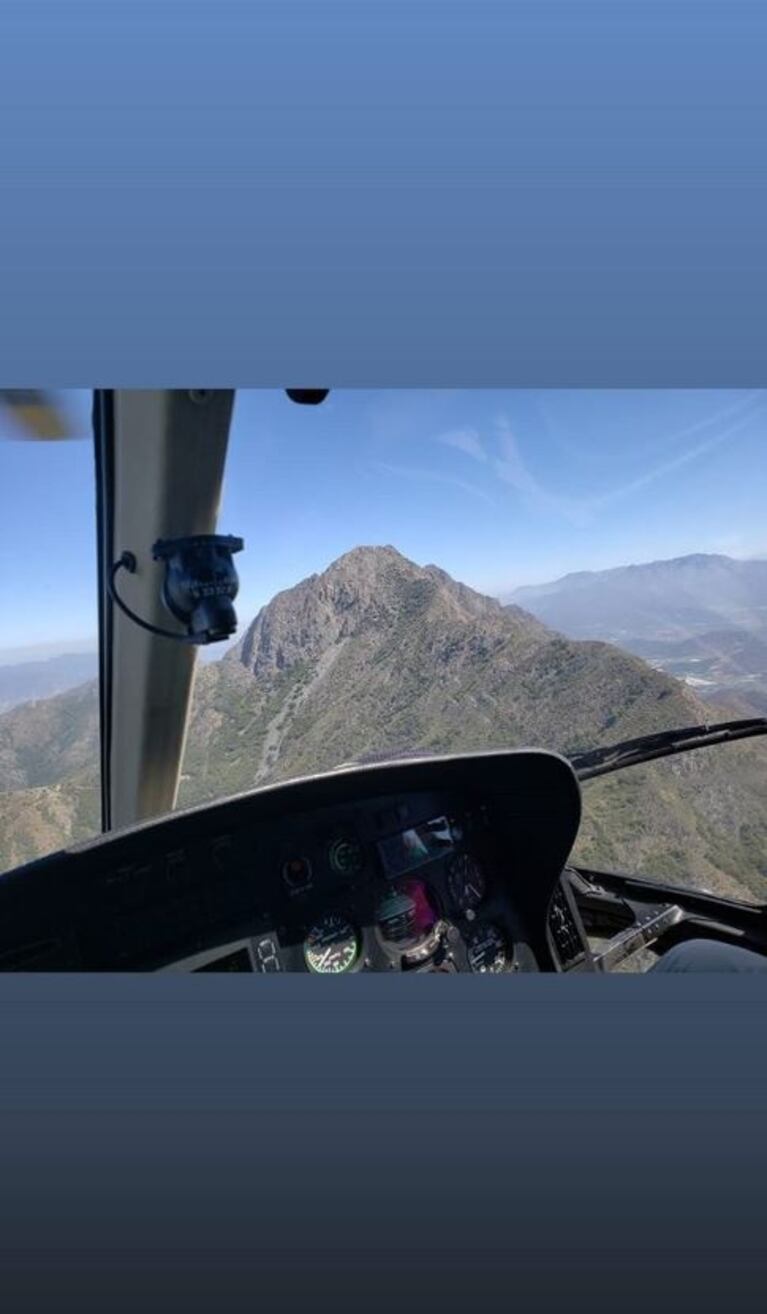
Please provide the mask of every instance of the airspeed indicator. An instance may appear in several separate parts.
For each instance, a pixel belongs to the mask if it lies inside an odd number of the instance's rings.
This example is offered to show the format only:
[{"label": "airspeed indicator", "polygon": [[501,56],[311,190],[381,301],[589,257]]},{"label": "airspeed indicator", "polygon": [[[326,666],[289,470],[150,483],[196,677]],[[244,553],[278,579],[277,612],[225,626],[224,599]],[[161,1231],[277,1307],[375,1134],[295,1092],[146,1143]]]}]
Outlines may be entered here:
[{"label": "airspeed indicator", "polygon": [[311,972],[325,974],[338,974],[350,970],[357,960],[359,953],[359,944],[357,934],[351,923],[340,914],[330,913],[320,918],[311,928],[305,940],[304,949],[305,960]]}]

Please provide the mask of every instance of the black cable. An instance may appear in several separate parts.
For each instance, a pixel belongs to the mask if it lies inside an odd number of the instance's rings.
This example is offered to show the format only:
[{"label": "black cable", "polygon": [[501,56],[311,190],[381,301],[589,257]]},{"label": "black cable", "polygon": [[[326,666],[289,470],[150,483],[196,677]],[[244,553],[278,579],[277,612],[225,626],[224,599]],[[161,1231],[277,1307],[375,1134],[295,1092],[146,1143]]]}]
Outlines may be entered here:
[{"label": "black cable", "polygon": [[124,568],[131,574],[135,572],[136,566],[136,559],[133,553],[124,551],[119,559],[113,563],[110,573],[108,583],[109,594],[114,603],[122,610],[125,615],[142,628],[154,635],[171,639],[183,643],[195,645],[205,644],[207,640],[205,636],[192,636],[179,634],[155,626],[143,619],[130,609],[117,593],[115,583],[115,577],[119,568]]}]

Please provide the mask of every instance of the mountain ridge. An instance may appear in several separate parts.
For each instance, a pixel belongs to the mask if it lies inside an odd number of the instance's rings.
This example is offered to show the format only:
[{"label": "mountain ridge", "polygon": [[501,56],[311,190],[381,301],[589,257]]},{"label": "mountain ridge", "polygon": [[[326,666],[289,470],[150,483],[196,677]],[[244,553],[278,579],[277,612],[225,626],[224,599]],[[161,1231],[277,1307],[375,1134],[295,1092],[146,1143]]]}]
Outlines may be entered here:
[{"label": "mountain ridge", "polygon": [[652,573],[662,568],[680,571],[691,568],[707,567],[715,563],[725,568],[742,566],[749,567],[767,568],[767,557],[736,558],[720,553],[690,553],[670,558],[654,558],[650,561],[632,562],[600,569],[573,571],[536,585],[522,585],[502,593],[502,600],[535,593],[542,589],[549,589],[564,585],[596,578],[625,577],[643,573]]}]

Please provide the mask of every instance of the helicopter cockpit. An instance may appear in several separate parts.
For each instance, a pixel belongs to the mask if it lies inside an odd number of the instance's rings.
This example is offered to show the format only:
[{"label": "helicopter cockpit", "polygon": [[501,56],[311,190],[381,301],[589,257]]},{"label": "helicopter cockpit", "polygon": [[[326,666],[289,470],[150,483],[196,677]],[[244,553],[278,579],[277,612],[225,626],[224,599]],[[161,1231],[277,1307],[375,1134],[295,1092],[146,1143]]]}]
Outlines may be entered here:
[{"label": "helicopter cockpit", "polygon": [[[597,870],[573,859],[582,813],[582,784],[591,777],[631,763],[766,733],[767,719],[755,717],[643,738],[571,757],[536,747],[394,757],[273,783],[207,804],[174,811],[197,648],[234,633],[237,577],[233,559],[244,541],[215,532],[234,393],[214,390],[142,392],[116,390],[94,393],[99,575],[99,661],[102,835],[21,866],[0,877],[0,969],[22,971],[308,972],[333,976],[364,971],[497,974],[611,972],[641,960],[646,970],[677,945],[702,939],[767,955],[764,908],[624,872]],[[291,403],[318,405],[327,395],[321,390],[288,390]]]}]

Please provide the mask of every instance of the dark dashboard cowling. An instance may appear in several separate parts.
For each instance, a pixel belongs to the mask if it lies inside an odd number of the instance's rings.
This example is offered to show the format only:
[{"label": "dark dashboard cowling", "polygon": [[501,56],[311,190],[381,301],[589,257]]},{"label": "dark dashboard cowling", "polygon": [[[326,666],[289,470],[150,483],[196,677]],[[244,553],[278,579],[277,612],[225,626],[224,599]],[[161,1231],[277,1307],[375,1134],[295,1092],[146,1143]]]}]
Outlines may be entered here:
[{"label": "dark dashboard cowling", "polygon": [[[0,970],[154,970],[176,966],[186,970],[545,970],[557,966],[547,925],[550,901],[576,836],[580,820],[580,788],[569,763],[551,752],[515,750],[391,762],[290,781],[104,836],[0,876]],[[494,940],[504,940],[508,950],[500,969]]]}]

